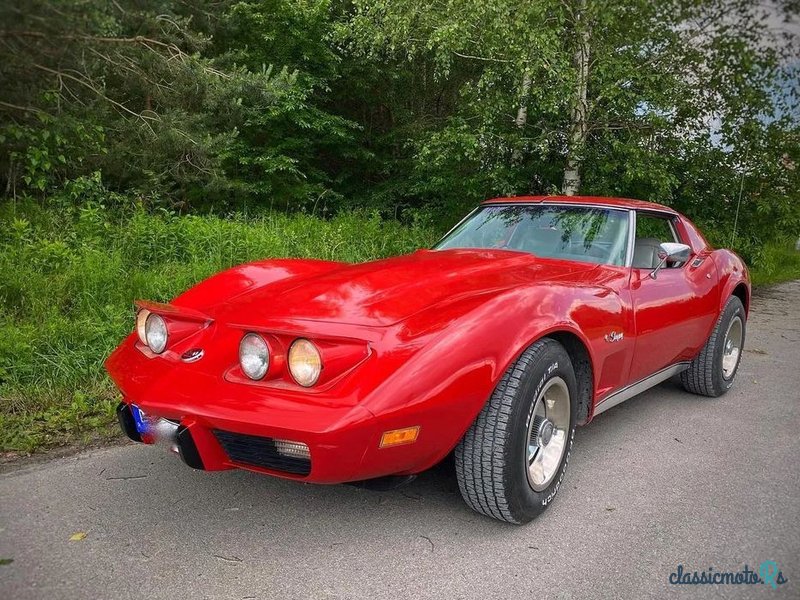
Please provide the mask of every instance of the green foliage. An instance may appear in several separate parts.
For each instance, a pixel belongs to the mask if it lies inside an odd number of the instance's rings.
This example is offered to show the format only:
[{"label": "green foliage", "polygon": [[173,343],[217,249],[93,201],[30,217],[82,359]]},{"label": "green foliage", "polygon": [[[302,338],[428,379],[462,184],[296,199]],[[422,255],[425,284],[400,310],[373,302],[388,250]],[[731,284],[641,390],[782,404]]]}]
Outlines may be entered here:
[{"label": "green foliage", "polygon": [[[742,172],[751,187],[745,190],[744,205],[759,236],[791,232],[800,210],[796,184],[767,192],[785,152],[794,157],[798,147],[798,43],[770,24],[779,18],[781,9],[796,16],[796,4],[774,3],[771,14],[749,0],[588,1],[585,15],[578,14],[579,2],[435,1],[422,6],[410,0],[356,0],[352,17],[337,30],[355,53],[383,63],[391,73],[399,63],[417,75],[413,92],[431,101],[411,112],[395,112],[398,122],[388,134],[396,139],[398,127],[409,129],[400,149],[404,156],[402,193],[408,202],[463,208],[488,195],[555,192],[561,188],[577,74],[573,62],[580,16],[591,31],[586,140],[582,149],[583,193],[644,198],[673,205],[698,218],[712,212],[724,221],[719,227],[732,231],[733,211],[719,210],[737,199]],[[441,117],[434,110],[443,96],[456,98]],[[771,221],[762,217],[777,208],[785,218]],[[739,233],[757,243],[747,226]]]},{"label": "green foliage", "polygon": [[575,54],[580,31],[589,31],[589,66],[585,140],[574,148],[582,166],[582,193],[637,197],[672,204],[714,229],[731,232],[741,176],[745,175],[741,236],[753,247],[774,236],[793,234],[800,216],[796,172],[781,166],[798,160],[798,40],[775,25],[783,17],[797,17],[795,0],[781,0],[767,6],[747,0],[633,0],[622,3],[609,0],[513,2],[509,0],[435,0],[424,4],[410,0],[203,0],[191,3],[162,0],[131,2],[16,0],[0,6],[0,17],[15,27],[0,31],[1,110],[8,118],[0,128],[0,176],[8,196],[24,193],[50,198],[64,183],[99,171],[111,191],[134,191],[145,208],[252,212],[264,207],[315,210],[327,215],[343,207],[366,207],[390,216],[419,208],[447,225],[480,199],[495,195],[556,192],[561,188],[573,124],[577,72]]},{"label": "green foliage", "polygon": [[0,32],[2,46],[0,107],[12,121],[0,129],[0,169],[9,191],[48,194],[55,184],[99,170],[112,190],[137,190],[151,203],[185,209],[211,207],[226,210],[257,204],[297,208],[323,200],[335,204],[338,196],[331,183],[335,172],[326,157],[350,148],[356,125],[324,108],[327,78],[334,76],[338,56],[322,42],[329,24],[327,2],[262,2],[209,1],[190,3],[150,0],[116,3],[70,0],[57,3],[27,0],[2,4],[0,19],[15,26]]},{"label": "green foliage", "polygon": [[[23,191],[43,192],[64,183],[70,175],[80,170],[82,165],[90,156],[103,154],[103,128],[98,125],[89,125],[65,115],[58,119],[44,112],[36,112],[30,121],[10,122],[0,126],[0,145],[7,151],[8,169],[8,186],[13,194],[17,192],[17,185]],[[53,94],[45,94],[45,103],[53,103]]]},{"label": "green foliage", "polygon": [[800,251],[795,248],[796,240],[785,239],[772,241],[759,248],[756,261],[751,270],[752,281],[754,286],[765,286],[791,280],[800,279]]},{"label": "green foliage", "polygon": [[94,202],[56,212],[28,201],[0,210],[0,450],[28,450],[72,441],[109,423],[117,394],[102,371],[102,361],[132,328],[133,302],[137,297],[167,301],[200,280],[227,267],[265,257],[313,257],[349,261],[360,261],[402,253],[433,244],[433,230],[425,226],[405,225],[365,213],[344,212],[329,221],[307,214],[288,215],[272,213],[254,216],[230,215],[230,219],[211,216],[181,216],[163,211],[153,215],[136,208],[126,215]]}]

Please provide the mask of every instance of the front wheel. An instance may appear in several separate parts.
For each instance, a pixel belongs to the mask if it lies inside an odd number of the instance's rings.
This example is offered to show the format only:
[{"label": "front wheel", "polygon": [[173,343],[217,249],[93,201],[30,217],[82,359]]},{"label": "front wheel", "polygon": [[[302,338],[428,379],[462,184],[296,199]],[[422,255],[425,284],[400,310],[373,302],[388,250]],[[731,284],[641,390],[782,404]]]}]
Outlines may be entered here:
[{"label": "front wheel", "polygon": [[708,340],[698,355],[691,363],[689,369],[681,373],[681,381],[684,388],[691,393],[713,397],[717,397],[727,392],[733,384],[741,360],[746,330],[746,315],[741,300],[736,296],[732,296],[726,304]]},{"label": "front wheel", "polygon": [[457,478],[462,495],[469,506],[478,512],[503,521],[519,524],[529,522],[550,504],[558,491],[568,464],[574,438],[576,419],[577,386],[574,371],[568,354],[558,341],[546,338],[531,345],[505,373],[485,406],[455,450]]}]

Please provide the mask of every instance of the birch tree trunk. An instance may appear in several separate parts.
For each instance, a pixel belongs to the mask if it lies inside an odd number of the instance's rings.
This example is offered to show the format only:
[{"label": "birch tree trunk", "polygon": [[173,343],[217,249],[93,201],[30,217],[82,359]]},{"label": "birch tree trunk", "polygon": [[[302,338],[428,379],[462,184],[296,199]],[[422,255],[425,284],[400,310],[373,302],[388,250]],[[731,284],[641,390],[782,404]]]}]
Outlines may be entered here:
[{"label": "birch tree trunk", "polygon": [[515,119],[515,125],[521,129],[527,124],[528,102],[528,97],[532,83],[532,80],[530,70],[526,68],[523,74],[523,76],[520,93],[520,100],[517,115]]},{"label": "birch tree trunk", "polygon": [[[531,71],[527,67],[523,73],[517,115],[514,121],[517,128],[521,131],[527,123],[528,107],[528,98],[532,82]],[[522,158],[522,153],[520,147],[518,146],[513,149],[512,157],[513,163],[518,163]]]},{"label": "birch tree trunk", "polygon": [[575,92],[571,114],[570,129],[562,193],[569,196],[577,194],[581,184],[581,171],[582,155],[586,140],[588,128],[588,115],[587,92],[589,75],[590,31],[587,14],[587,0],[578,0],[575,16],[575,23],[578,40],[577,46],[573,58],[577,73]]}]

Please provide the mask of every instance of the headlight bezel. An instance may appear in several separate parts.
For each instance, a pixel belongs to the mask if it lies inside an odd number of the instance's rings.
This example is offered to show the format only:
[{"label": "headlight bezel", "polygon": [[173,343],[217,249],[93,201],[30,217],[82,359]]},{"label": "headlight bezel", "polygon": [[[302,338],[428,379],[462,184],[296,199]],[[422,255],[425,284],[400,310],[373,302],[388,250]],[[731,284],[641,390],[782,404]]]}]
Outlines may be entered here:
[{"label": "headlight bezel", "polygon": [[[254,326],[245,327],[237,326],[238,334],[235,342],[241,345],[243,337],[249,333],[260,335],[267,343],[270,353],[268,370],[262,379],[254,380],[245,373],[238,355],[224,372],[224,379],[229,382],[253,385],[288,392],[292,391],[314,393],[326,390],[343,376],[363,363],[372,353],[369,341],[323,335],[302,335],[307,332],[274,331],[266,327]],[[299,367],[298,349],[313,349],[313,377],[303,373]],[[294,369],[290,369],[289,353],[293,346],[292,361]]]},{"label": "headlight bezel", "polygon": [[139,342],[145,346],[148,346],[146,336],[146,321],[151,313],[150,310],[142,308],[137,311],[135,322],[136,331]]},{"label": "headlight bezel", "polygon": [[[271,353],[269,344],[265,338],[261,334],[254,332],[248,332],[240,339],[238,356],[239,362],[239,366],[243,374],[249,379],[253,381],[260,381],[264,379],[269,372],[271,360]],[[256,347],[260,344],[263,349],[264,354],[263,365],[259,370],[255,372],[255,376],[248,371],[243,359],[243,352],[245,345],[256,341]]]},{"label": "headlight bezel", "polygon": [[[323,368],[322,353],[319,347],[310,340],[306,338],[297,338],[290,345],[287,355],[287,369],[293,381],[302,387],[307,388],[313,387],[319,381]],[[298,373],[294,363],[305,360],[297,366],[303,368],[311,368],[305,377],[303,373]],[[296,356],[300,352],[304,352],[304,355]]]}]

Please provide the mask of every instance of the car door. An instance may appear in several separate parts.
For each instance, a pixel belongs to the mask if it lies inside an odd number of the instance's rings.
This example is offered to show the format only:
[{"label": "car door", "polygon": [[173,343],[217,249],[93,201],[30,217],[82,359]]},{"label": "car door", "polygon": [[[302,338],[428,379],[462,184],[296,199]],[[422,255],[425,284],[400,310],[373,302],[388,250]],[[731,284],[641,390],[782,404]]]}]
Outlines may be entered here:
[{"label": "car door", "polygon": [[716,293],[716,268],[708,253],[694,254],[683,264],[668,264],[659,270],[655,278],[651,275],[658,262],[658,244],[665,242],[690,243],[680,237],[676,216],[668,213],[638,211],[636,217],[636,231],[630,284],[633,305],[636,340],[629,378],[630,382],[635,382],[676,363],[692,359],[705,342],[717,315],[718,301]]}]

